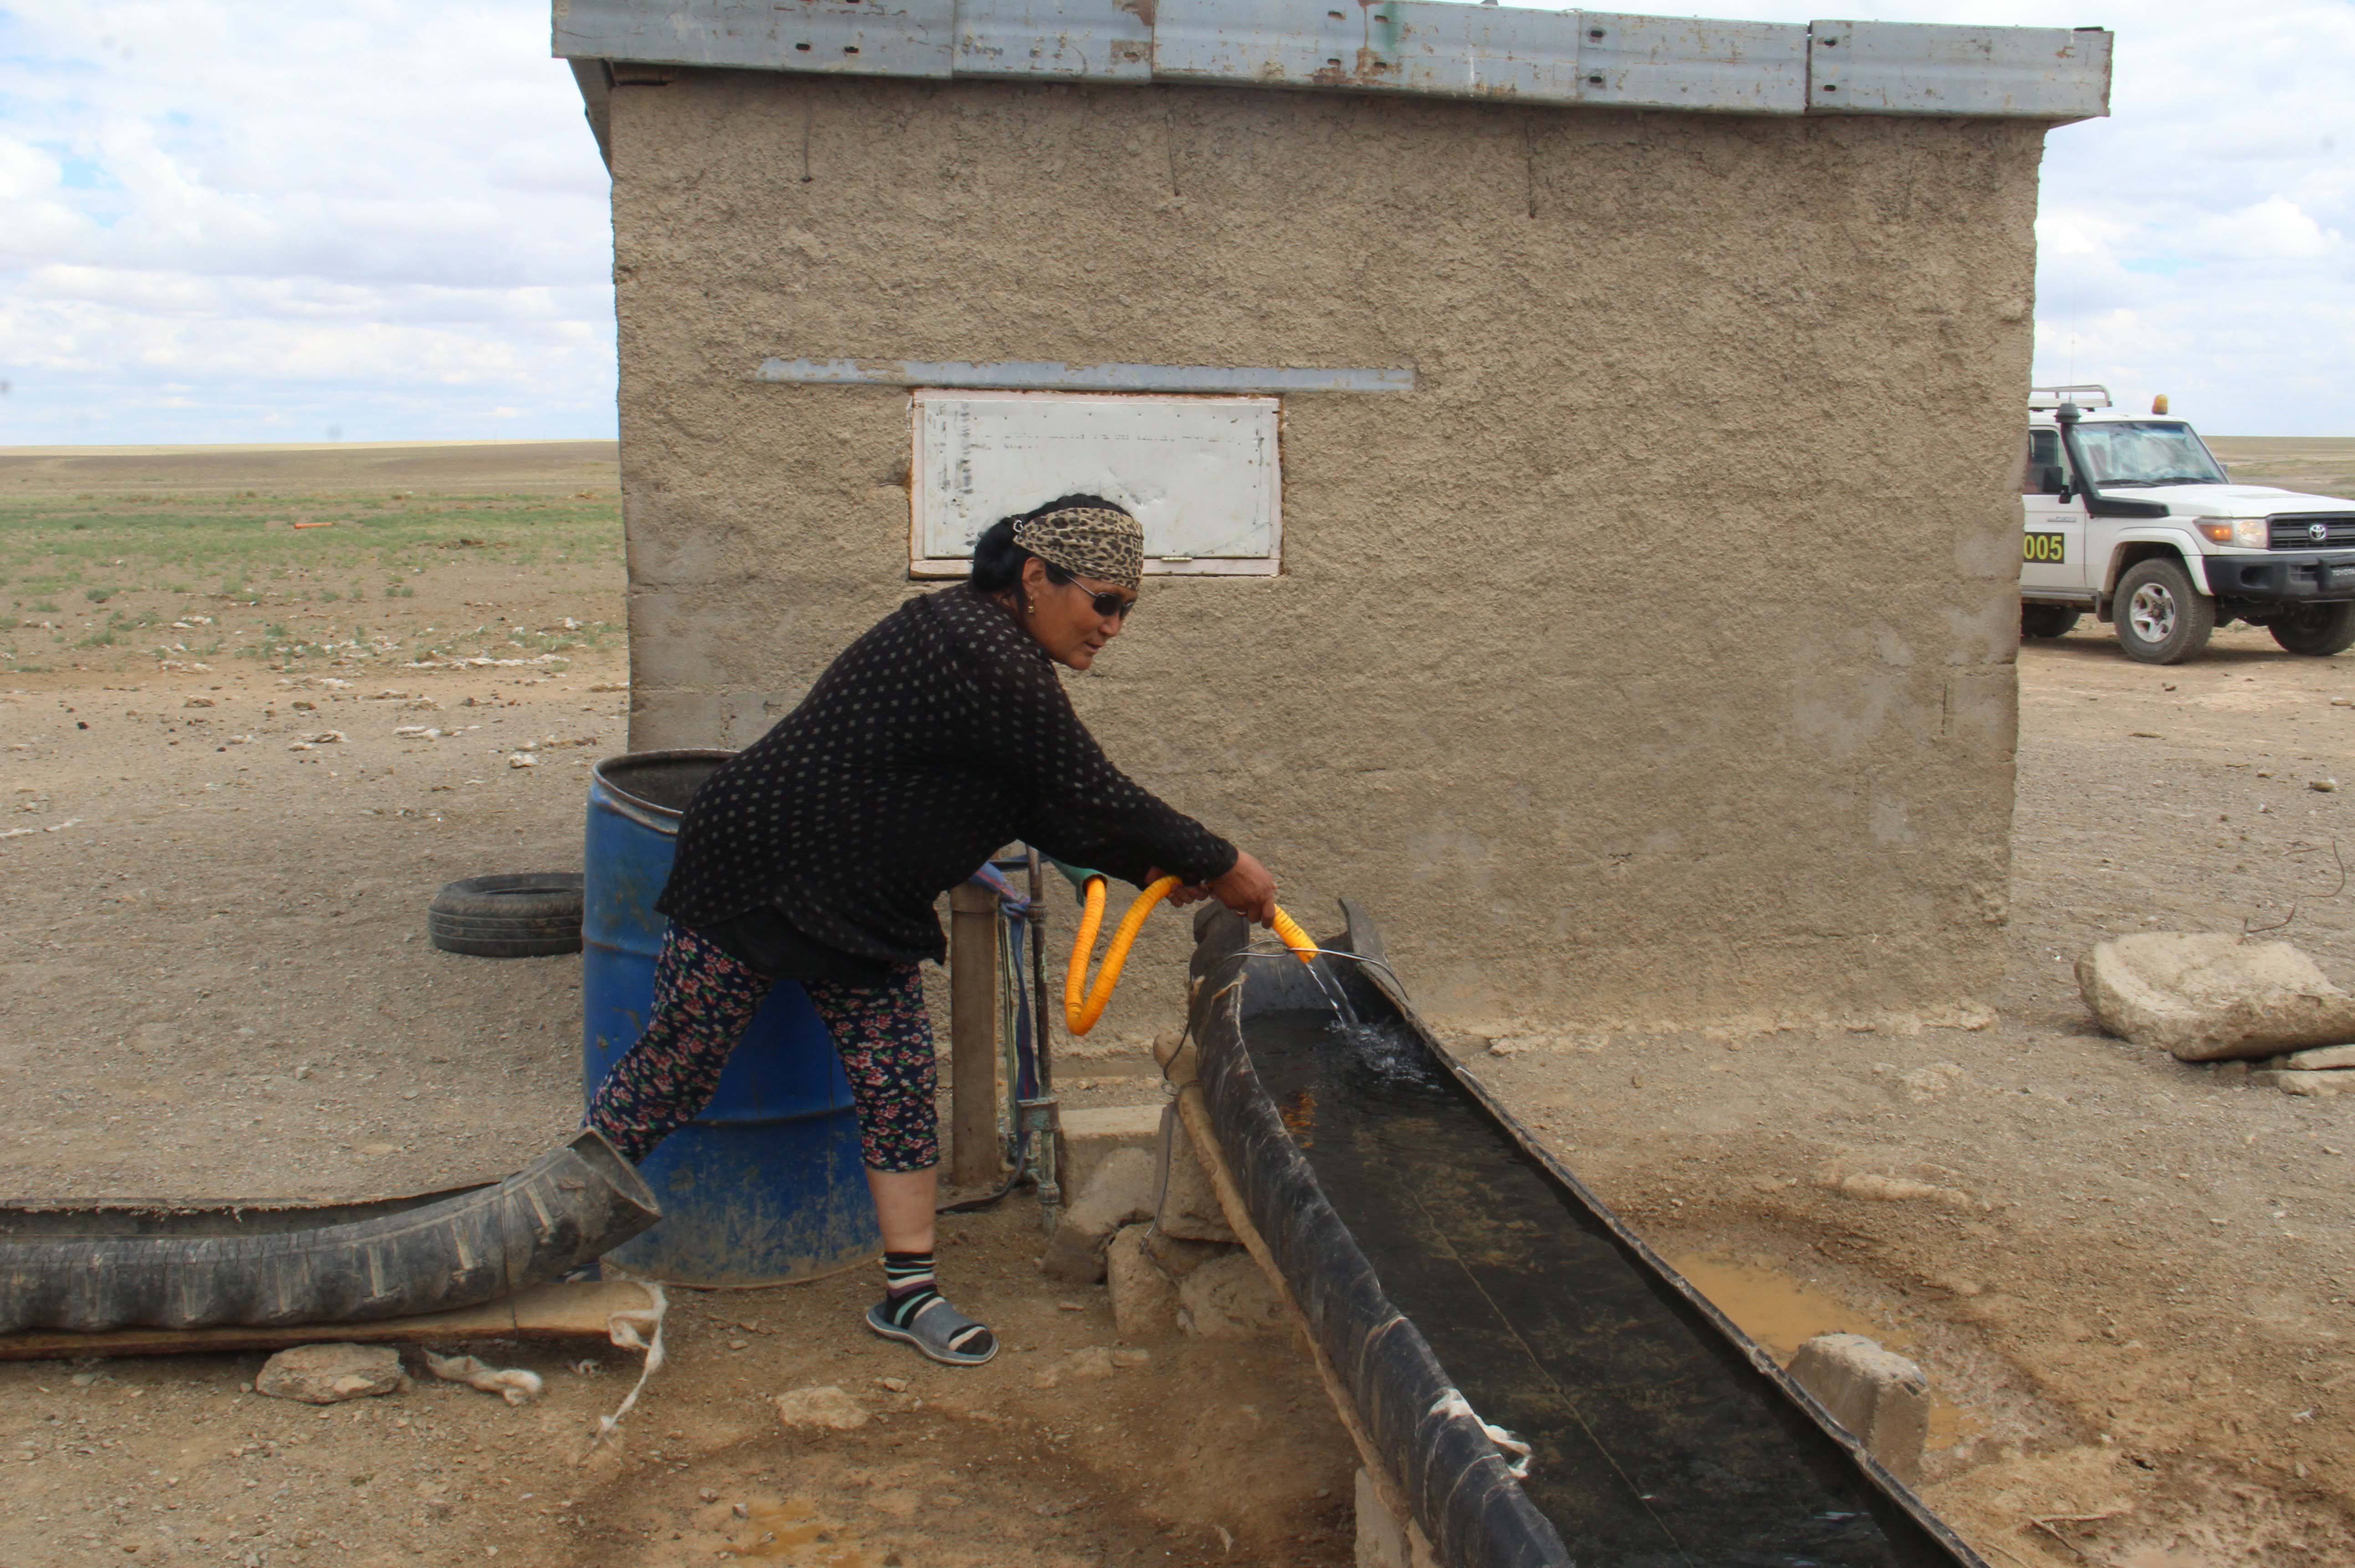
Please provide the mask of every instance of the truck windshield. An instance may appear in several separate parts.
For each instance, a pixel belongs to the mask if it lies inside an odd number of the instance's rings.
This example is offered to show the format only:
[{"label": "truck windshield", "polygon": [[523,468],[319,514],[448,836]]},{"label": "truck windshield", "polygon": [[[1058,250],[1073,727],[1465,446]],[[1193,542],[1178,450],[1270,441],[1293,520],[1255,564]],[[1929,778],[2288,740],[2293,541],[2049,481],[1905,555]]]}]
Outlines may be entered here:
[{"label": "truck windshield", "polygon": [[2188,423],[2163,421],[2106,421],[2081,423],[2076,429],[2076,443],[2095,482],[2105,488],[2192,484],[2222,484],[2227,479]]}]

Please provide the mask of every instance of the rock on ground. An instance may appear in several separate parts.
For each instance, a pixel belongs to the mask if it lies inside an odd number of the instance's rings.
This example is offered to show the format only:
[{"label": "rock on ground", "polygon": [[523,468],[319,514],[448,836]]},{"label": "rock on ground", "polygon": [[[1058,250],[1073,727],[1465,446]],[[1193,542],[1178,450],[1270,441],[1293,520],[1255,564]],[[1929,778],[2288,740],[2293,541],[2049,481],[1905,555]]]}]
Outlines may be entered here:
[{"label": "rock on ground", "polygon": [[1204,1263],[1240,1250],[1239,1244],[1184,1240],[1172,1237],[1156,1226],[1147,1228],[1145,1243],[1146,1249],[1173,1281],[1181,1280]]},{"label": "rock on ground", "polygon": [[292,1348],[276,1353],[266,1361],[255,1380],[256,1392],[315,1404],[328,1404],[394,1392],[409,1383],[397,1350],[389,1347],[346,1344],[321,1344]]},{"label": "rock on ground", "polygon": [[837,1385],[816,1385],[774,1396],[773,1402],[781,1424],[790,1428],[852,1431],[868,1424],[869,1414],[858,1402]]},{"label": "rock on ground", "polygon": [[1246,1253],[1235,1252],[1205,1263],[1188,1275],[1178,1289],[1178,1322],[1187,1333],[1205,1338],[1242,1338],[1271,1331],[1282,1326],[1285,1313],[1281,1300],[1254,1260]]},{"label": "rock on ground", "polygon": [[2355,1044],[2342,1044],[2307,1050],[2272,1059],[2264,1063],[2269,1069],[2302,1072],[2332,1071],[2355,1068]]},{"label": "rock on ground", "polygon": [[1072,1203],[1062,1212],[1040,1266],[1051,1277],[1072,1284],[1096,1283],[1105,1278],[1105,1247],[1116,1231],[1129,1222],[1151,1217],[1154,1178],[1152,1158],[1136,1147],[1112,1150],[1098,1165]]},{"label": "rock on ground", "polygon": [[1800,1346],[1788,1369],[1793,1379],[1822,1403],[1834,1419],[1865,1444],[1873,1457],[1903,1481],[1918,1479],[1928,1423],[1929,1397],[1925,1374],[1915,1362],[1888,1350],[1870,1339],[1854,1334],[1833,1333],[1816,1336]]},{"label": "rock on ground", "polygon": [[1089,1347],[1074,1350],[1060,1360],[1040,1370],[1034,1375],[1033,1386],[1040,1389],[1052,1388],[1066,1381],[1093,1381],[1112,1377],[1115,1366],[1111,1350],[1103,1347]]},{"label": "rock on ground", "polygon": [[2305,1097],[2328,1097],[2355,1093],[2355,1070],[2334,1069],[2316,1071],[2260,1071],[2248,1075],[2252,1085],[2274,1087],[2287,1094]]},{"label": "rock on ground", "polygon": [[1134,1223],[1118,1232],[1105,1252],[1106,1278],[1115,1326],[1122,1339],[1146,1340],[1170,1332],[1176,1325],[1177,1286],[1153,1254],[1148,1243],[1150,1226]]},{"label": "rock on ground", "polygon": [[2249,943],[2225,933],[2148,933],[2100,942],[2078,962],[2077,976],[2084,1000],[2104,1030],[2140,1045],[2166,1049],[2180,1060],[2197,1061],[2262,1057],[2355,1039],[2355,997],[2332,985],[2310,958],[2287,942]]}]

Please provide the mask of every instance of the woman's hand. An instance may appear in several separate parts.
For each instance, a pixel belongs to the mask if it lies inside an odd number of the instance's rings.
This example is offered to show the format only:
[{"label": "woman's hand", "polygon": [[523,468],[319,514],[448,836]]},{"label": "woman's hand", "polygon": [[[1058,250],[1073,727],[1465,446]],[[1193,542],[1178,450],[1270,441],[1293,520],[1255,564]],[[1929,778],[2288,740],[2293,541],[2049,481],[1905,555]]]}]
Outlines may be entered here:
[{"label": "woman's hand", "polygon": [[1219,898],[1226,907],[1262,927],[1272,924],[1275,908],[1276,884],[1272,875],[1257,859],[1246,851],[1239,851],[1235,864],[1228,872],[1208,883],[1208,891]]}]

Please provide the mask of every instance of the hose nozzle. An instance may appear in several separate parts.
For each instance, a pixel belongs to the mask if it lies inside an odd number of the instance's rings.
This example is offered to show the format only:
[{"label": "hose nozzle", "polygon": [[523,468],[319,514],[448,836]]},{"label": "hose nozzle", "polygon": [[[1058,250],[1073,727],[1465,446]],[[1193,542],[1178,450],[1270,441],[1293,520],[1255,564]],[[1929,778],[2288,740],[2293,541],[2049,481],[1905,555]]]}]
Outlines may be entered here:
[{"label": "hose nozzle", "polygon": [[1275,933],[1304,965],[1313,965],[1318,951],[1317,944],[1292,917],[1278,906],[1273,912],[1272,926]]}]

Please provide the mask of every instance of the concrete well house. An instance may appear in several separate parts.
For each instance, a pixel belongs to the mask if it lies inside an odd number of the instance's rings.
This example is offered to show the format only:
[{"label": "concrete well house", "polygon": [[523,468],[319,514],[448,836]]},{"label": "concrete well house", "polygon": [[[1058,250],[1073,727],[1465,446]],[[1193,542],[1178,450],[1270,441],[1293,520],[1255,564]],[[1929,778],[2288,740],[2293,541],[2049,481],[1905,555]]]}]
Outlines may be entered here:
[{"label": "concrete well house", "polygon": [[[746,743],[785,710],[840,646],[905,596],[954,574],[977,528],[1074,489],[1114,492],[1146,518],[1154,567],[1142,613],[1073,698],[1117,761],[1270,862],[1311,926],[1337,892],[1377,912],[1409,985],[1432,1014],[1639,1019],[1938,1008],[1998,973],[2013,786],[2020,419],[2030,365],[2038,165],[2048,128],[2106,111],[2108,33],[1835,22],[1780,26],[1390,0],[555,0],[555,53],[570,60],[612,174],[635,749]],[[1156,918],[1165,957],[1183,923]]]}]

